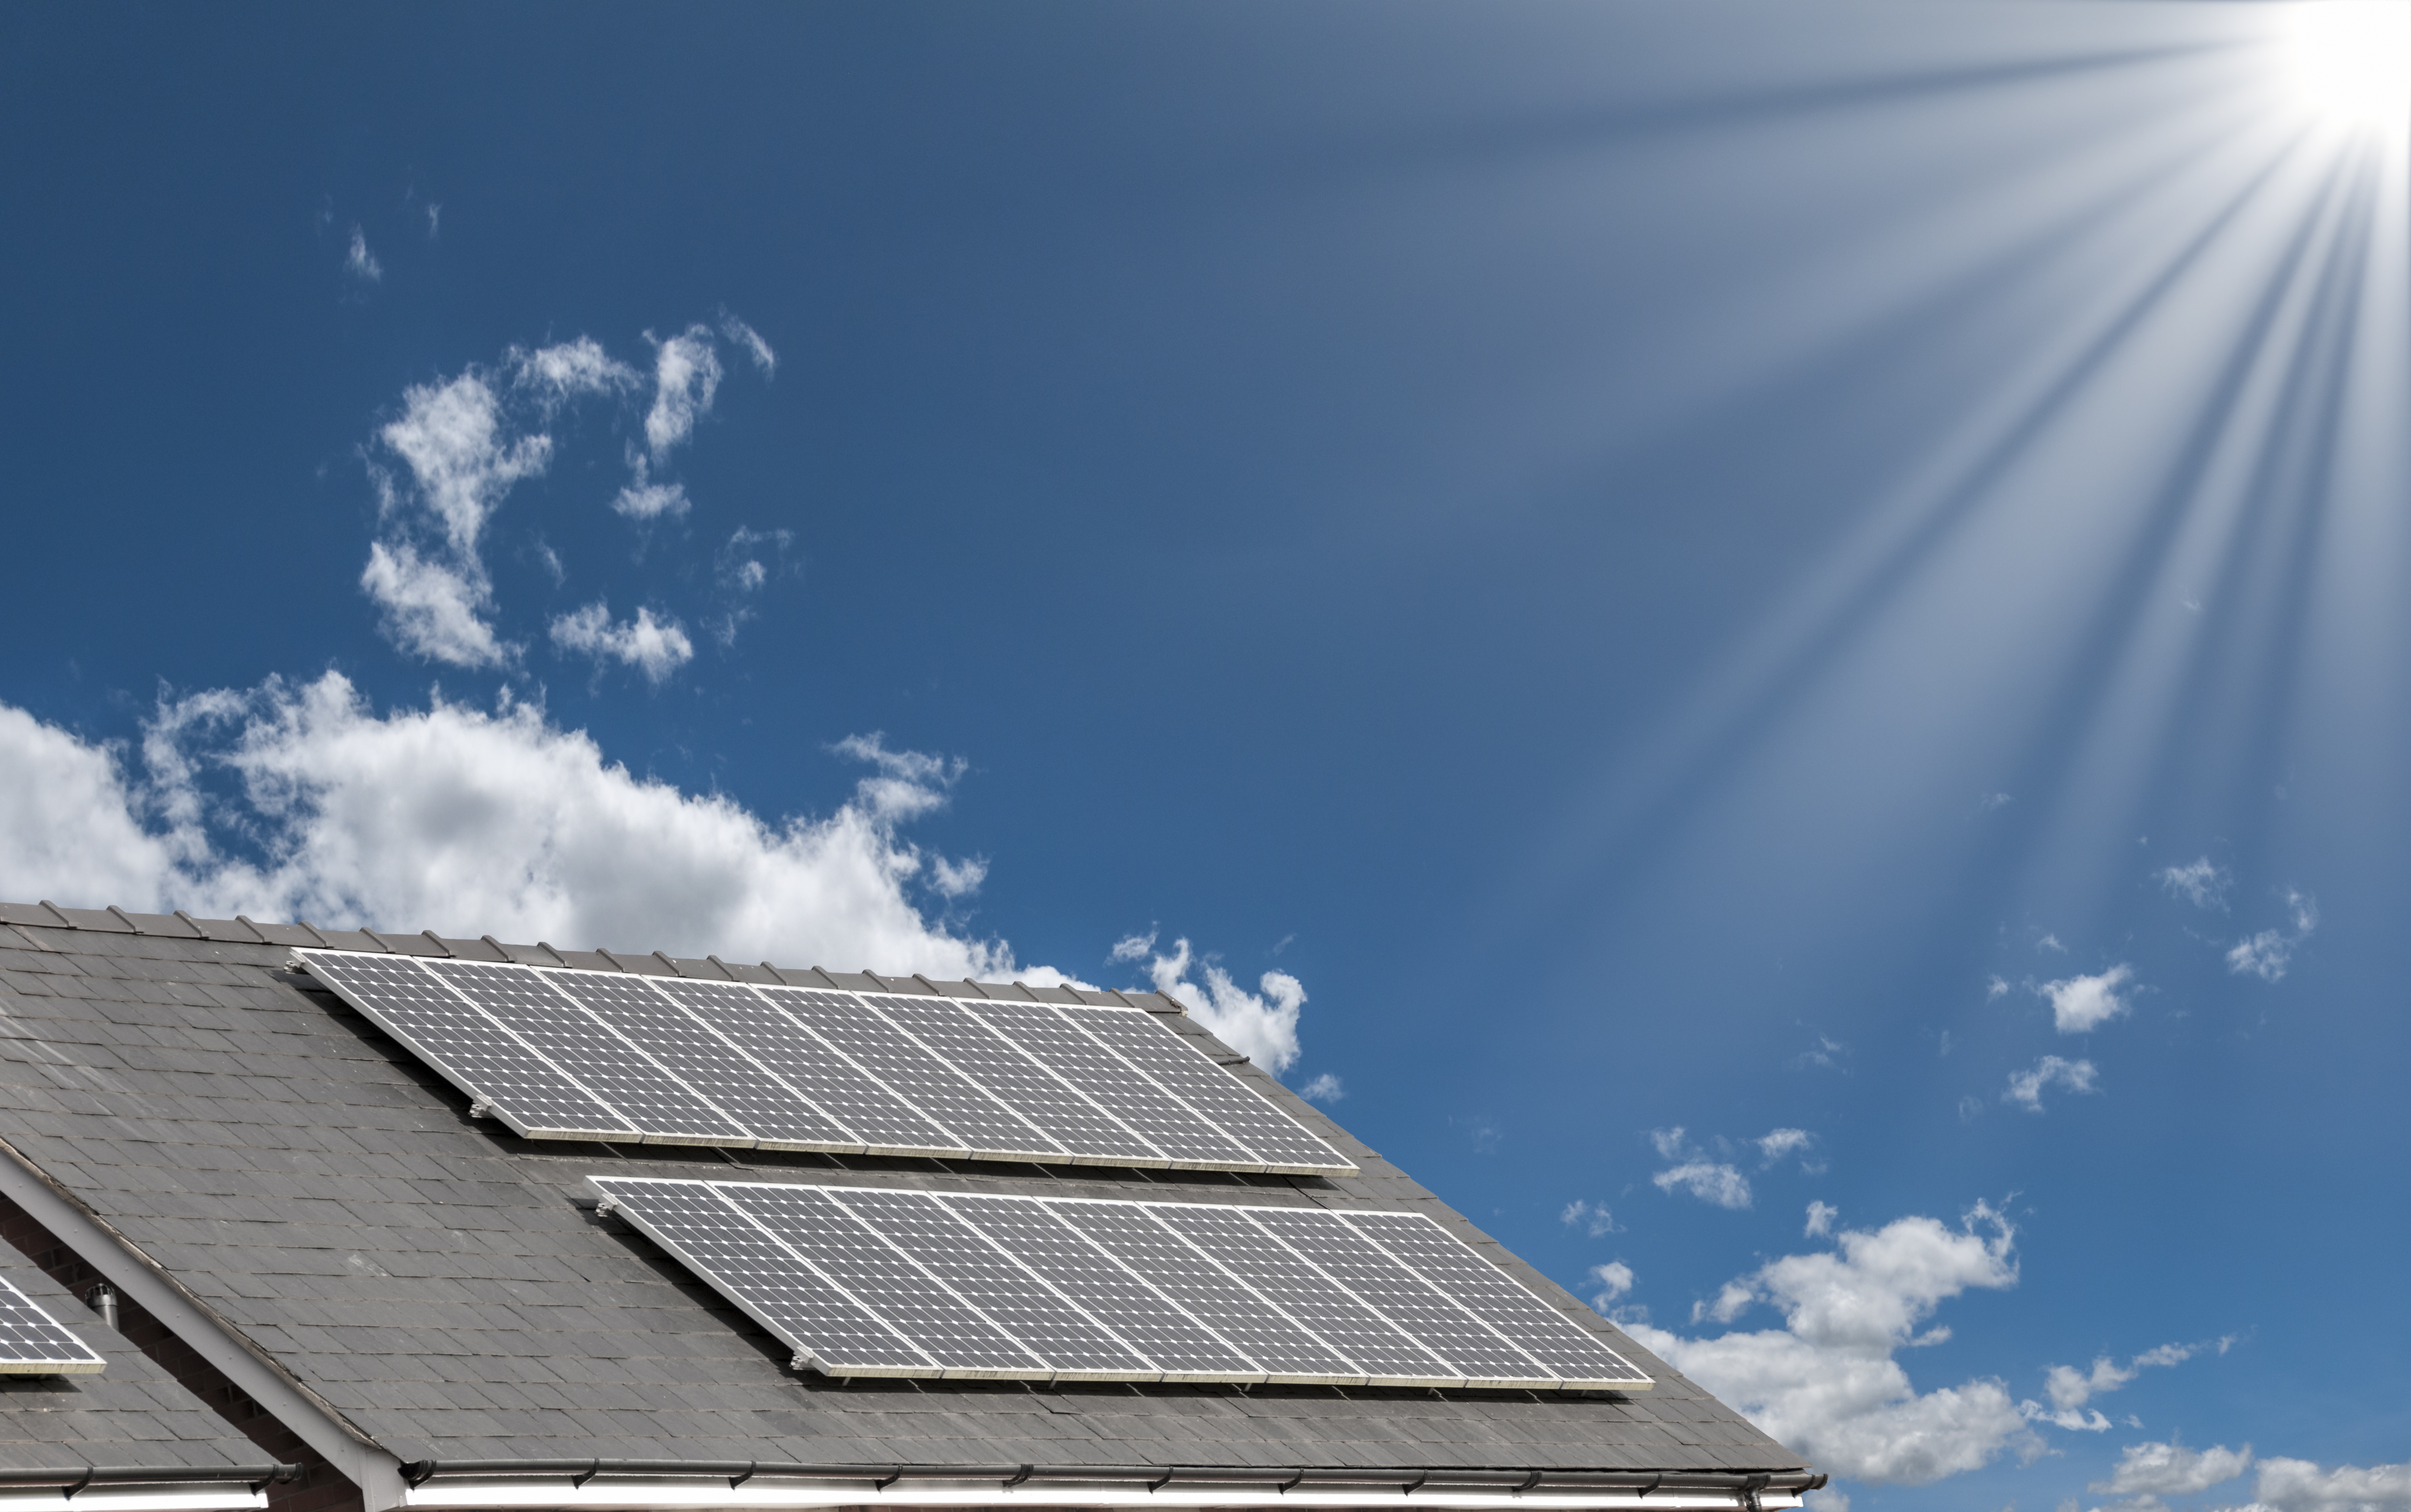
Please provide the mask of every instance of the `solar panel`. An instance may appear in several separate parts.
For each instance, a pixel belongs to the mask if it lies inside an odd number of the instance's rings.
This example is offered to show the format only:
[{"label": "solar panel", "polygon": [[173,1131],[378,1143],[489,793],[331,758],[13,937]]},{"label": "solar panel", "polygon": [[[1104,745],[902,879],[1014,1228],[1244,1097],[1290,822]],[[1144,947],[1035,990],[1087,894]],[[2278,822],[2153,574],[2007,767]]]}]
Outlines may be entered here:
[{"label": "solar panel", "polygon": [[1322,1174],[1355,1171],[1339,1152],[1152,1015],[1137,1008],[824,990],[307,948],[293,959],[521,1136],[1078,1164]]},{"label": "solar panel", "polygon": [[689,1009],[809,1101],[813,1109],[855,1137],[856,1148],[900,1154],[967,1156],[953,1136],[791,1018],[766,995],[742,985],[656,978],[653,986]]},{"label": "solar panel", "polygon": [[825,1114],[807,1098],[686,1008],[675,994],[663,991],[646,977],[578,971],[543,972],[545,980],[631,1042],[643,1046],[656,1061],[694,1087],[708,1089],[710,1101],[751,1135],[754,1143],[770,1148],[851,1152],[862,1150],[867,1143]]},{"label": "solar panel", "polygon": [[558,1066],[577,1068],[577,1079],[642,1132],[646,1142],[751,1145],[753,1138],[698,1092],[604,1022],[556,991],[542,973],[480,962],[429,960],[424,966]]},{"label": "solar panel", "polygon": [[1191,1045],[1153,1021],[1155,1016],[1140,1009],[1102,1006],[1066,1007],[1066,1017],[1100,1040],[1254,1155],[1267,1170],[1301,1174],[1352,1171],[1356,1168],[1329,1146]]},{"label": "solar panel", "polygon": [[1005,1102],[1015,1113],[1059,1145],[1075,1163],[1162,1165],[1159,1150],[964,1006],[948,999],[930,997],[874,996],[866,1001],[973,1081]]},{"label": "solar panel", "polygon": [[413,958],[310,950],[295,952],[315,976],[464,1093],[481,1102],[516,1133],[526,1138],[630,1139],[639,1131],[576,1079],[491,1017],[448,989]]},{"label": "solar panel", "polygon": [[107,1360],[48,1314],[6,1277],[0,1277],[0,1374],[73,1375],[101,1373]]},{"label": "solar panel", "polygon": [[[1647,1389],[1649,1379],[1423,1215],[746,1182],[709,1182],[594,1177],[592,1182],[640,1228],[796,1348],[799,1360],[826,1373],[1002,1377]],[[1537,1342],[1537,1361],[1501,1337],[1502,1329]]]},{"label": "solar panel", "polygon": [[1349,1211],[1343,1220],[1563,1380],[1621,1388],[1648,1378],[1624,1359],[1449,1233],[1429,1217],[1419,1214]]},{"label": "solar panel", "polygon": [[851,994],[771,987],[761,990],[798,1021],[956,1137],[954,1142],[970,1152],[1016,1159],[1045,1161],[1062,1158],[1067,1152],[936,1054]]}]

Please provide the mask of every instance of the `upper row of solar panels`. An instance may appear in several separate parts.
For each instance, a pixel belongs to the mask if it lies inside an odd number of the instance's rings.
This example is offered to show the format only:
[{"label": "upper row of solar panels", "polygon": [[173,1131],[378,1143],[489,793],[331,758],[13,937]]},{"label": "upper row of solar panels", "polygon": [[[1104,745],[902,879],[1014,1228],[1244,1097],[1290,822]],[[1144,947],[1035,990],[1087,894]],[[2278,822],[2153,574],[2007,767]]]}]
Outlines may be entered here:
[{"label": "upper row of solar panels", "polygon": [[1321,1174],[1354,1172],[1346,1157],[1145,1010],[1125,1006],[879,994],[302,948],[294,957],[313,975],[522,1137],[1117,1166]]}]

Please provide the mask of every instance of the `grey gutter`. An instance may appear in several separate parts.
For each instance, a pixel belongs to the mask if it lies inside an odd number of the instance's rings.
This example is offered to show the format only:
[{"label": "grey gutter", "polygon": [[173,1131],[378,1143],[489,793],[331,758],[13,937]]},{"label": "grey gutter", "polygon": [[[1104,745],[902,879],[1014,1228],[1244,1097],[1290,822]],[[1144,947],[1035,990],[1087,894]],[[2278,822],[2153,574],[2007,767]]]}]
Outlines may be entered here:
[{"label": "grey gutter", "polygon": [[107,1466],[89,1465],[63,1468],[0,1468],[0,1487],[62,1487],[68,1498],[89,1486],[139,1484],[192,1484],[241,1483],[256,1494],[270,1483],[290,1481],[300,1475],[300,1465],[273,1461],[262,1464],[200,1467]]},{"label": "grey gutter", "polygon": [[131,1299],[362,1490],[366,1512],[384,1512],[399,1505],[403,1490],[397,1459],[270,1357],[164,1268],[5,1138],[0,1142],[0,1190],[124,1295]]},{"label": "grey gutter", "polygon": [[900,1479],[997,1480],[1008,1488],[1030,1482],[1137,1482],[1153,1490],[1168,1484],[1262,1484],[1285,1490],[1300,1485],[1374,1485],[1402,1489],[1485,1487],[1524,1492],[1540,1489],[1727,1491],[1745,1498],[1761,1491],[1792,1492],[1824,1489],[1826,1474],[1801,1470],[1763,1472],[1666,1472],[1560,1469],[1510,1469],[1191,1466],[978,1465],[843,1463],[813,1464],[745,1461],[555,1459],[414,1460],[399,1466],[403,1481],[413,1489],[437,1478],[567,1477],[577,1488],[598,1476],[726,1478],[733,1489],[756,1476],[827,1480],[869,1480],[883,1487]]}]

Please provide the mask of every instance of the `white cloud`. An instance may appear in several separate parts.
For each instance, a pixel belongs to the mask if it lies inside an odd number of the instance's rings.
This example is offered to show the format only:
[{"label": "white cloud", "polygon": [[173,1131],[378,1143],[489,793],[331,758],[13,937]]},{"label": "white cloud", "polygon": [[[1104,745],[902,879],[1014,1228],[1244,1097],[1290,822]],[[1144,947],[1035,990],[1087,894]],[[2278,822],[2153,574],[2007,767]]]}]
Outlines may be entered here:
[{"label": "white cloud", "polygon": [[1839,1213],[1838,1208],[1819,1200],[1810,1202],[1806,1210],[1806,1221],[1804,1232],[1804,1237],[1822,1237],[1831,1234],[1833,1225]]},{"label": "white cloud", "polygon": [[1805,1151],[1815,1143],[1815,1137],[1806,1131],[1795,1128],[1779,1127],[1753,1141],[1759,1147],[1765,1164],[1770,1166],[1790,1155]]},{"label": "white cloud", "polygon": [[2310,1461],[2275,1458],[2261,1461],[2254,1507],[2258,1512],[2376,1512],[2411,1507],[2411,1462],[2368,1467],[2343,1465],[2328,1471]]},{"label": "white cloud", "polygon": [[2069,1061],[2055,1055],[2046,1055],[2030,1070],[2011,1073],[2002,1100],[2016,1103],[2033,1112],[2042,1113],[2041,1091],[2054,1084],[2078,1094],[2098,1092],[2096,1066],[2088,1060]]},{"label": "white cloud", "polygon": [[426,214],[428,225],[428,234],[431,239],[436,239],[440,233],[440,219],[442,207],[440,203],[430,203],[426,208]]},{"label": "white cloud", "polygon": [[2038,942],[2038,948],[2050,950],[2056,953],[2067,953],[2067,947],[2056,937],[2055,933],[2046,933]]},{"label": "white cloud", "polygon": [[1341,1079],[1326,1071],[1315,1077],[1299,1089],[1299,1095],[1310,1101],[1331,1104],[1340,1100],[1346,1095]]},{"label": "white cloud", "polygon": [[2005,1448],[2036,1444],[2001,1382],[1980,1379],[1919,1395],[1892,1354],[1948,1335],[1943,1329],[1911,1337],[1940,1302],[1969,1289],[2014,1286],[2013,1230],[2004,1218],[1980,1203],[1958,1232],[1924,1216],[1898,1220],[1875,1232],[1845,1231],[1837,1252],[1782,1257],[1727,1285],[1706,1315],[1727,1322],[1761,1299],[1784,1310],[1785,1329],[1693,1340],[1643,1324],[1627,1325],[1638,1341],[1745,1414],[1761,1429],[1835,1474],[1870,1481],[1920,1485],[1987,1464]]},{"label": "white cloud", "polygon": [[1850,1500],[1847,1494],[1832,1488],[1828,1487],[1805,1493],[1803,1500],[1807,1512],[1850,1512]]},{"label": "white cloud", "polygon": [[513,483],[544,472],[551,453],[551,438],[540,433],[511,437],[495,392],[474,368],[442,386],[414,386],[405,390],[403,414],[381,429],[380,440],[408,465],[416,487],[416,498],[440,524],[446,545],[465,558],[475,552],[487,521]]},{"label": "white cloud", "polygon": [[2090,1490],[2113,1495],[2156,1498],[2174,1495],[2193,1495],[2243,1474],[2253,1463],[2250,1446],[2232,1451],[2222,1446],[2197,1451],[2174,1443],[2142,1443],[2126,1446],[2110,1480],[2092,1483]]},{"label": "white cloud", "polygon": [[1662,1191],[1671,1193],[1679,1188],[1704,1201],[1732,1210],[1748,1209],[1753,1201],[1748,1181],[1732,1165],[1694,1159],[1655,1174],[1651,1182]]},{"label": "white cloud", "polygon": [[506,702],[491,712],[446,703],[378,715],[338,673],[304,684],[212,692],[162,705],[146,729],[139,772],[128,772],[114,753],[0,705],[0,890],[10,896],[275,918],[625,947],[957,976],[1067,980],[1048,968],[1019,968],[1004,942],[964,939],[925,917],[911,897],[926,863],[899,826],[945,802],[942,788],[908,802],[894,789],[901,772],[954,771],[946,762],[880,749],[888,760],[831,814],[770,822],[719,795],[691,795],[610,762],[587,734],[554,727],[535,706]]},{"label": "white cloud", "polygon": [[2008,994],[2010,990],[2009,984],[2001,976],[1995,975],[1989,977],[1987,985],[1987,1001],[1997,999]]},{"label": "white cloud", "polygon": [[402,651],[469,668],[504,666],[517,660],[519,647],[502,640],[483,613],[491,604],[491,588],[482,573],[471,575],[445,563],[426,558],[408,541],[374,541],[359,582],[379,609],[384,631]]},{"label": "white cloud", "polygon": [[1592,1267],[1588,1274],[1590,1282],[1597,1289],[1591,1299],[1592,1308],[1604,1314],[1618,1299],[1629,1294],[1635,1284],[1635,1275],[1629,1266],[1620,1260]]},{"label": "white cloud", "polygon": [[534,391],[548,411],[563,401],[585,396],[623,391],[642,383],[638,372],[612,358],[592,338],[581,336],[571,341],[533,350],[513,346],[504,357],[518,385]]},{"label": "white cloud", "polygon": [[2183,899],[2200,908],[2225,910],[2226,893],[2232,881],[2229,873],[2204,856],[2194,862],[2182,866],[2170,866],[2156,873],[2157,879],[2170,896]]},{"label": "white cloud", "polygon": [[724,316],[722,322],[722,332],[731,342],[744,350],[766,378],[774,376],[778,360],[775,353],[764,338],[747,323],[733,316]]},{"label": "white cloud", "polygon": [[1659,1158],[1669,1160],[1682,1160],[1688,1146],[1684,1126],[1676,1125],[1667,1128],[1654,1129],[1648,1132],[1648,1138]]},{"label": "white cloud", "polygon": [[[1259,991],[1251,993],[1237,986],[1228,973],[1209,960],[1199,962],[1188,939],[1177,939],[1172,955],[1154,954],[1155,932],[1117,941],[1109,958],[1116,962],[1146,961],[1154,990],[1181,1001],[1210,1034],[1276,1075],[1293,1064],[1300,1053],[1296,1024],[1307,995],[1299,979],[1286,973],[1267,970],[1259,979]],[[1202,963],[1205,984],[1202,989],[1187,978],[1191,968]]]},{"label": "white cloud", "polygon": [[2130,1006],[2119,991],[2134,980],[2133,967],[2122,962],[2098,975],[2074,976],[2043,984],[2036,991],[2051,999],[2056,1030],[2062,1034],[2086,1034],[2127,1012]]},{"label": "white cloud", "polygon": [[990,866],[986,859],[976,857],[955,860],[934,856],[930,860],[930,886],[942,896],[952,900],[974,894],[986,879]]},{"label": "white cloud", "polygon": [[2271,983],[2282,979],[2289,966],[2292,952],[2316,929],[2318,918],[2316,902],[2301,892],[2289,890],[2287,895],[2287,906],[2293,917],[2293,931],[2265,930],[2240,942],[2225,955],[2230,972],[2239,975],[2255,975]]},{"label": "white cloud", "polygon": [[1584,1228],[1591,1238],[1601,1237],[1619,1230],[1607,1206],[1584,1199],[1575,1199],[1561,1211],[1560,1218],[1564,1225]]},{"label": "white cloud", "polygon": [[692,506],[680,483],[657,483],[650,480],[649,462],[641,453],[632,458],[630,480],[614,498],[611,506],[615,512],[631,519],[649,521],[664,517],[677,518],[684,516]]},{"label": "white cloud", "polygon": [[373,283],[381,281],[383,270],[381,264],[370,249],[361,228],[356,225],[353,228],[345,259],[345,269],[348,273],[365,282]]},{"label": "white cloud", "polygon": [[641,672],[651,684],[658,686],[694,655],[692,642],[675,619],[656,622],[650,609],[641,607],[633,621],[616,624],[610,620],[606,603],[601,600],[553,619],[549,638],[563,651],[586,654],[597,660],[615,659]]},{"label": "white cloud", "polygon": [[685,332],[657,344],[655,400],[645,420],[646,436],[654,461],[661,461],[671,448],[690,438],[696,421],[710,411],[723,372],[708,328],[697,324]]},{"label": "white cloud", "polygon": [[2029,1420],[2047,1422],[2065,1430],[2101,1432],[2114,1426],[2098,1409],[2085,1410],[2093,1397],[2117,1391],[2147,1369],[2172,1367],[2209,1348],[2223,1355],[2233,1341],[2231,1336],[2210,1343],[2165,1344],[2139,1355],[2122,1368],[2109,1356],[2097,1357],[2088,1372],[2063,1365],[2050,1366],[2046,1373],[2046,1392],[2051,1403],[2049,1410],[2031,1399],[2020,1403],[2020,1410]]}]

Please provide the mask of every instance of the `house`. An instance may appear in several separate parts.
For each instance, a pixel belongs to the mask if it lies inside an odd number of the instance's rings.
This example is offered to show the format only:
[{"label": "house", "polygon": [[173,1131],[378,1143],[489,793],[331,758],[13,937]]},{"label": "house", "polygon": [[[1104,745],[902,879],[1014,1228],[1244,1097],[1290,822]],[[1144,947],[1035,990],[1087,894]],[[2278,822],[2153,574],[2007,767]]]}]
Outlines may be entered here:
[{"label": "house", "polygon": [[[1060,1506],[1792,1507],[1824,1477],[1514,1256],[1160,996],[878,976],[615,952],[42,905],[0,904],[0,1270],[107,1358],[99,1375],[13,1378],[0,1397],[0,1508],[344,1509]],[[1250,1365],[1254,1376],[1054,1367],[981,1372],[833,1365],[747,1281],[647,1207],[650,1193],[740,1190],[771,1198],[949,1207],[1038,1197],[1049,1212],[1130,1210],[1240,1222],[1418,1226],[1488,1260],[1532,1315],[1635,1373],[1614,1389],[1594,1381],[1398,1384]],[[460,1082],[459,1066],[329,988],[387,971],[468,979],[473,962],[601,994],[735,993],[897,1019],[910,1009],[1054,1015],[1116,1008],[1111,1024],[1221,1066],[1235,1095],[1338,1158],[1276,1170],[1028,1159],[783,1147],[689,1132],[679,1138],[557,1138]],[[1176,1313],[1176,1292],[1129,1267],[1115,1277]],[[916,1271],[895,1285],[934,1297],[945,1288]],[[106,1285],[113,1328],[81,1300]]]}]

